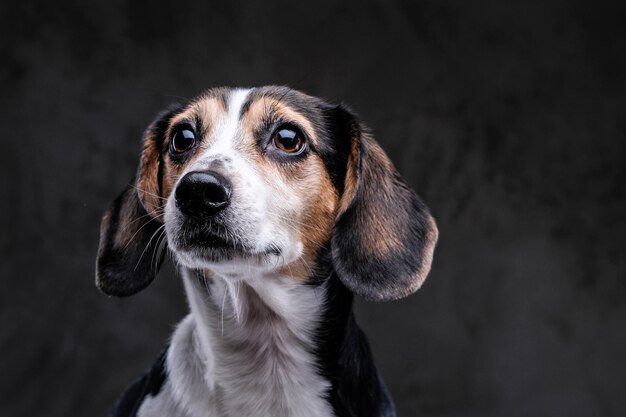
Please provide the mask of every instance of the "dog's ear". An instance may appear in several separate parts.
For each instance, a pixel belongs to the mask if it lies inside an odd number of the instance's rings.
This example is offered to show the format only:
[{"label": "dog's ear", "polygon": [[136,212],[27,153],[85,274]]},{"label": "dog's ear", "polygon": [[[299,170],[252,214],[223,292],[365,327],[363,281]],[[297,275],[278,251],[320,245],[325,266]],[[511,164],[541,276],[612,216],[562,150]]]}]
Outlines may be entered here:
[{"label": "dog's ear", "polygon": [[149,126],[144,135],[142,153],[136,178],[111,204],[103,216],[100,232],[100,240],[96,263],[96,286],[107,295],[121,296],[132,295],[146,287],[155,278],[164,258],[166,241],[162,223],[162,211],[165,200],[162,195],[162,184],[163,168],[162,152],[169,121],[181,108],[177,105],[160,114],[154,122]]},{"label": "dog's ear", "polygon": [[132,295],[144,288],[154,279],[162,262],[164,250],[160,254],[158,248],[164,237],[160,233],[161,222],[150,215],[141,203],[135,185],[131,184],[111,203],[102,220],[100,232],[100,242],[97,256],[96,269],[96,284],[99,289],[108,295],[119,296],[127,296]]},{"label": "dog's ear", "polygon": [[430,270],[434,248],[438,237],[438,232],[435,222],[428,209],[401,177],[388,157],[374,139],[345,108],[341,107],[347,126],[346,130],[351,142],[343,192],[338,215],[331,241],[333,263],[340,279],[352,292],[368,300],[381,301],[403,298],[413,293],[421,286]]}]

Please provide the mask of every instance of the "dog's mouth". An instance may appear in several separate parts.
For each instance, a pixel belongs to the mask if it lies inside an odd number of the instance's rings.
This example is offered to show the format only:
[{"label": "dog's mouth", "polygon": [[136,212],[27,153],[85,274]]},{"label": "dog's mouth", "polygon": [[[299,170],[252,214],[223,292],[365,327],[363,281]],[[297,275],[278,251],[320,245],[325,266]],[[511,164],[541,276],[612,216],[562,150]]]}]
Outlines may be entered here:
[{"label": "dog's mouth", "polygon": [[178,231],[173,238],[173,249],[180,254],[185,254],[184,258],[190,261],[194,261],[217,263],[238,259],[256,259],[260,260],[272,256],[280,256],[282,252],[280,248],[276,246],[271,246],[260,251],[250,247],[235,234],[215,225],[211,227],[198,227],[197,225],[187,224]]},{"label": "dog's mouth", "polygon": [[197,248],[195,247],[211,250],[227,250],[231,249],[234,250],[238,248],[237,242],[212,232],[196,232],[190,233],[184,238],[186,243],[184,246]]},{"label": "dog's mouth", "polygon": [[177,249],[185,252],[197,254],[197,256],[208,255],[213,259],[218,255],[222,257],[230,254],[235,255],[247,252],[247,248],[243,243],[239,241],[235,235],[222,231],[218,228],[208,228],[188,227],[180,230],[176,240],[176,245]]}]

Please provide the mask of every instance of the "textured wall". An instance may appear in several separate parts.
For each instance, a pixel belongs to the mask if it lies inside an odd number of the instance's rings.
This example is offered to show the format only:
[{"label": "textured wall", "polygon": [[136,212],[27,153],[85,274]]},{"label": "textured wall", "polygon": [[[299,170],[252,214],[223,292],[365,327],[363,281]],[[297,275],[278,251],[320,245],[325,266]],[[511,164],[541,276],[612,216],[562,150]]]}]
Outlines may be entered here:
[{"label": "textured wall", "polygon": [[92,285],[101,211],[134,175],[142,130],[163,106],[215,85],[287,84],[319,96],[344,101],[359,111],[402,172],[430,206],[439,223],[441,235],[432,273],[422,290],[407,300],[385,304],[358,303],[358,312],[402,416],[626,416],[623,383],[626,372],[626,259],[622,245],[626,232],[626,12],[622,2],[456,0],[320,1],[299,6],[286,2],[208,2],[111,1],[65,6],[51,0],[39,5],[24,1],[0,5],[0,416],[103,416],[122,389],[151,363],[186,310],[181,285],[169,267],[149,289],[131,299],[107,299]]}]

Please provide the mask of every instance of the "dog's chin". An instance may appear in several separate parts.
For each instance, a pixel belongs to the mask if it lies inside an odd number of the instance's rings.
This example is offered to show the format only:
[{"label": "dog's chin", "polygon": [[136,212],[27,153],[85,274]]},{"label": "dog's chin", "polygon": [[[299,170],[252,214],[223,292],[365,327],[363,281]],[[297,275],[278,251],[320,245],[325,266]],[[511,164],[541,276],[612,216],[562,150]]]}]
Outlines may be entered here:
[{"label": "dog's chin", "polygon": [[282,252],[278,247],[272,246],[260,251],[249,248],[245,245],[214,234],[207,233],[202,235],[185,236],[170,240],[170,249],[180,264],[191,269],[197,269],[228,270],[232,268],[240,268],[243,264],[249,268],[267,269],[280,263]]}]

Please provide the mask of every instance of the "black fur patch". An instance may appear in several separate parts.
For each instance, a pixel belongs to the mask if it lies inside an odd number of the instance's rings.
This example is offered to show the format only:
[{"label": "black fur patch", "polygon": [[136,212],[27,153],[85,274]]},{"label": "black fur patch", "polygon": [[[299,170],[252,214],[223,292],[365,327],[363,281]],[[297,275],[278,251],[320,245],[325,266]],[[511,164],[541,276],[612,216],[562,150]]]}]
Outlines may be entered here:
[{"label": "black fur patch", "polygon": [[110,417],[135,417],[141,405],[147,396],[157,396],[167,377],[165,365],[168,347],[166,347],[148,372],[129,387],[122,395],[115,405]]},{"label": "black fur patch", "polygon": [[316,335],[316,348],[315,353],[318,363],[320,374],[329,380],[331,384],[328,399],[337,417],[395,417],[395,406],[376,368],[367,338],[356,323],[353,311],[353,295],[341,282],[334,272],[327,281],[327,297],[321,323]]},{"label": "black fur patch", "polygon": [[319,153],[334,186],[337,190],[339,195],[343,194],[347,169],[352,141],[352,132],[355,127],[356,121],[350,112],[343,106],[326,105],[323,109],[323,118],[325,123],[326,137],[324,140],[329,144],[320,149]]},{"label": "black fur patch", "polygon": [[[136,191],[133,186],[128,186],[126,190],[112,202],[103,220],[100,243],[96,264],[96,284],[100,290],[109,295],[120,296],[126,296],[134,294],[147,286],[155,277],[164,259],[165,251],[157,253],[160,240],[158,235],[159,222],[149,216],[139,201]],[[121,246],[116,243],[118,235],[124,233],[127,237]]]}]

